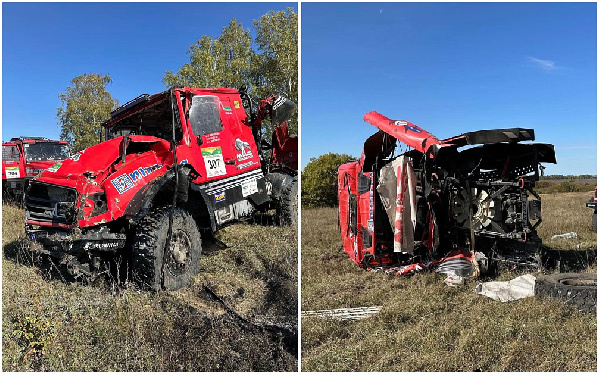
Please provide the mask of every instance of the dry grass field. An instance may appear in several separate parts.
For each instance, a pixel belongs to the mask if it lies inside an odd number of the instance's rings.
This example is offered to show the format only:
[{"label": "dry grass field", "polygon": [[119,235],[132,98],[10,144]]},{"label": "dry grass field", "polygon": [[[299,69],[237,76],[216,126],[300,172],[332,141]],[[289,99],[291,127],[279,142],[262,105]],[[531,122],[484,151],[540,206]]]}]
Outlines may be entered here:
[{"label": "dry grass field", "polygon": [[[55,273],[47,272],[18,251],[23,236],[23,210],[10,205],[2,205],[2,243],[3,247],[2,270],[2,371],[297,371],[297,229],[238,224],[225,228],[218,236],[229,248],[219,250],[205,243],[203,247],[202,271],[195,279],[193,285],[176,292],[153,293],[140,291],[133,287],[121,288],[111,284],[88,286],[63,280]],[[225,303],[247,321],[227,312],[222,305],[206,292],[204,285],[210,286]],[[273,326],[284,327],[279,332],[268,328]]]},{"label": "dry grass field", "polygon": [[[571,307],[554,301],[531,298],[503,303],[475,294],[475,279],[456,289],[443,284],[443,277],[432,274],[422,274],[407,278],[366,272],[358,268],[343,252],[337,226],[336,208],[302,209],[301,270],[301,310],[313,310],[383,305],[381,312],[373,317],[358,321],[341,321],[311,317],[302,319],[301,342],[303,371],[577,371],[597,371],[597,316],[583,314]],[[542,196],[544,220],[539,231],[547,246],[565,249],[596,247],[596,236],[591,227],[592,210],[584,207],[592,192],[552,194]],[[571,231],[578,233],[578,239],[550,241],[550,236]],[[499,281],[515,278],[513,273],[506,272],[498,276]],[[585,271],[596,272],[595,266]]]}]

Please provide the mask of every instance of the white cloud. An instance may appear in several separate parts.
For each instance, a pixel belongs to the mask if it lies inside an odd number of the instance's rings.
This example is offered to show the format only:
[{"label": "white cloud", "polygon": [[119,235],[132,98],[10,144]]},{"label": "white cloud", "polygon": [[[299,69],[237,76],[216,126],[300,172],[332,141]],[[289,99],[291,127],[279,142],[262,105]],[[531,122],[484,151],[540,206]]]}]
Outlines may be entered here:
[{"label": "white cloud", "polygon": [[554,61],[535,58],[536,57],[527,56],[526,58],[529,62],[538,67],[544,70],[549,71],[559,69],[559,68]]}]

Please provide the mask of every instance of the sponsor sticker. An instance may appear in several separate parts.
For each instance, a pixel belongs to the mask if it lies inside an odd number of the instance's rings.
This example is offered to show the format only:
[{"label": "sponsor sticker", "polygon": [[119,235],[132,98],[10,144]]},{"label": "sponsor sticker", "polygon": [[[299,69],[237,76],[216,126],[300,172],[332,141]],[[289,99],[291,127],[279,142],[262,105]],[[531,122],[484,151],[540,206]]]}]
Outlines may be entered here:
[{"label": "sponsor sticker", "polygon": [[111,181],[111,182],[118,192],[120,194],[121,194],[134,187],[134,184],[128,174],[123,174],[112,180]]},{"label": "sponsor sticker", "polygon": [[223,192],[218,193],[214,195],[215,203],[217,203],[226,200],[226,194],[223,190]]},{"label": "sponsor sticker", "polygon": [[29,175],[37,175],[43,171],[42,169],[26,168],[26,174]]},{"label": "sponsor sticker", "polygon": [[243,169],[249,167],[253,165],[258,164],[258,162],[252,161],[237,165],[238,170],[239,169]]},{"label": "sponsor sticker", "polygon": [[277,96],[274,101],[273,106],[272,104],[273,110],[275,110],[280,107],[280,106],[286,102],[286,98],[285,98],[281,96]]},{"label": "sponsor sticker", "polygon": [[405,127],[406,129],[416,133],[420,133],[422,132],[421,129],[417,128],[418,127],[406,125]]},{"label": "sponsor sticker", "polygon": [[210,133],[203,136],[204,143],[209,143],[221,141],[220,140],[218,131],[217,133]]},{"label": "sponsor sticker", "polygon": [[6,177],[7,179],[12,178],[20,178],[20,171],[18,166],[16,167],[6,167],[5,170]]},{"label": "sponsor sticker", "polygon": [[398,126],[406,126],[407,124],[407,122],[405,121],[397,120],[399,121],[395,121],[395,125]]},{"label": "sponsor sticker", "polygon": [[216,147],[201,148],[201,150],[205,165],[207,177],[212,177],[224,175],[226,174],[226,171],[222,153],[222,150],[220,146]]},{"label": "sponsor sticker", "polygon": [[86,150],[82,150],[84,151],[81,151],[70,157],[70,159],[74,161],[78,161],[80,157],[83,153]]},{"label": "sponsor sticker", "polygon": [[230,111],[232,111],[230,106],[223,106],[223,110],[224,109],[226,113],[231,114],[232,112]]},{"label": "sponsor sticker", "polygon": [[156,170],[163,166],[156,164],[149,167],[141,167],[131,172],[125,173],[111,180],[111,182],[118,192],[120,194],[121,194],[134,187],[135,183],[154,172]]},{"label": "sponsor sticker", "polygon": [[239,101],[236,100],[232,103],[234,103],[234,107],[237,109],[241,108],[240,107],[240,105]]},{"label": "sponsor sticker", "polygon": [[369,192],[369,218],[372,222],[373,218],[374,205],[373,196],[373,189],[370,189]]},{"label": "sponsor sticker", "polygon": [[257,184],[257,180],[253,179],[247,183],[242,185],[242,193],[243,197],[246,197],[257,192],[258,192]]},{"label": "sponsor sticker", "polygon": [[242,153],[237,153],[237,160],[239,161],[243,161],[252,158],[253,156],[249,142],[245,142],[238,138],[235,141],[235,149],[241,152]]},{"label": "sponsor sticker", "polygon": [[61,167],[62,163],[59,163],[55,164],[51,167],[46,170],[53,173],[57,172],[60,167]]}]

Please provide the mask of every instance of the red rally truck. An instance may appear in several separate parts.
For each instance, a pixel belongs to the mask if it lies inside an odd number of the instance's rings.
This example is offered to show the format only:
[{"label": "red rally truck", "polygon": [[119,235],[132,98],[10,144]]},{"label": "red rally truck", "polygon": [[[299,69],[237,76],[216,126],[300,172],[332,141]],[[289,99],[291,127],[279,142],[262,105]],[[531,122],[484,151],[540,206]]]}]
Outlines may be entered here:
[{"label": "red rally truck", "polygon": [[[278,221],[283,224],[297,223],[297,138],[288,133],[287,121],[296,109],[294,103],[276,94],[255,104],[244,90],[225,88],[206,89],[183,87],[152,95],[141,95],[112,112],[110,118],[104,122],[106,141],[86,149],[44,171],[30,183],[25,200],[26,210],[26,232],[32,241],[32,249],[49,255],[67,265],[67,269],[75,276],[94,278],[118,264],[127,264],[132,279],[144,288],[175,290],[187,284],[198,273],[201,249],[201,233],[213,232],[230,223],[250,218],[253,213],[275,209]],[[270,138],[272,143],[262,137],[261,122],[268,117],[275,129]]]}]

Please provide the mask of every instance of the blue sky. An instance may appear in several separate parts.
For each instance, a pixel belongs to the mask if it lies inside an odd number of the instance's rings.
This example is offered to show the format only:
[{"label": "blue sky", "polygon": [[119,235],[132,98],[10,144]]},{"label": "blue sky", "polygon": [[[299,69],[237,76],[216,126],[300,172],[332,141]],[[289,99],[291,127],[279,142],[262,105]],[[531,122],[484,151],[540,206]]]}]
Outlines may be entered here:
[{"label": "blue sky", "polygon": [[108,86],[108,91],[123,104],[143,93],[153,94],[165,90],[162,79],[166,70],[175,71],[188,61],[187,49],[203,35],[218,36],[234,17],[253,33],[252,21],[271,10],[284,10],[288,5],[297,10],[297,3],[41,3],[2,3],[2,140],[20,136],[43,136],[57,140],[60,134],[56,118],[57,108],[61,105],[58,95],[68,87],[71,79],[84,73],[109,73],[114,82]]},{"label": "blue sky", "polygon": [[596,174],[597,105],[596,88],[596,3],[590,3],[326,3],[303,3],[301,22],[301,111],[302,168],[313,157],[329,152],[344,153],[359,156],[365,139],[377,129],[361,120],[366,111],[375,110],[391,118],[411,121],[439,137],[444,138],[475,130],[514,127],[535,128],[537,142],[555,143],[558,165],[547,164],[546,174]]}]

